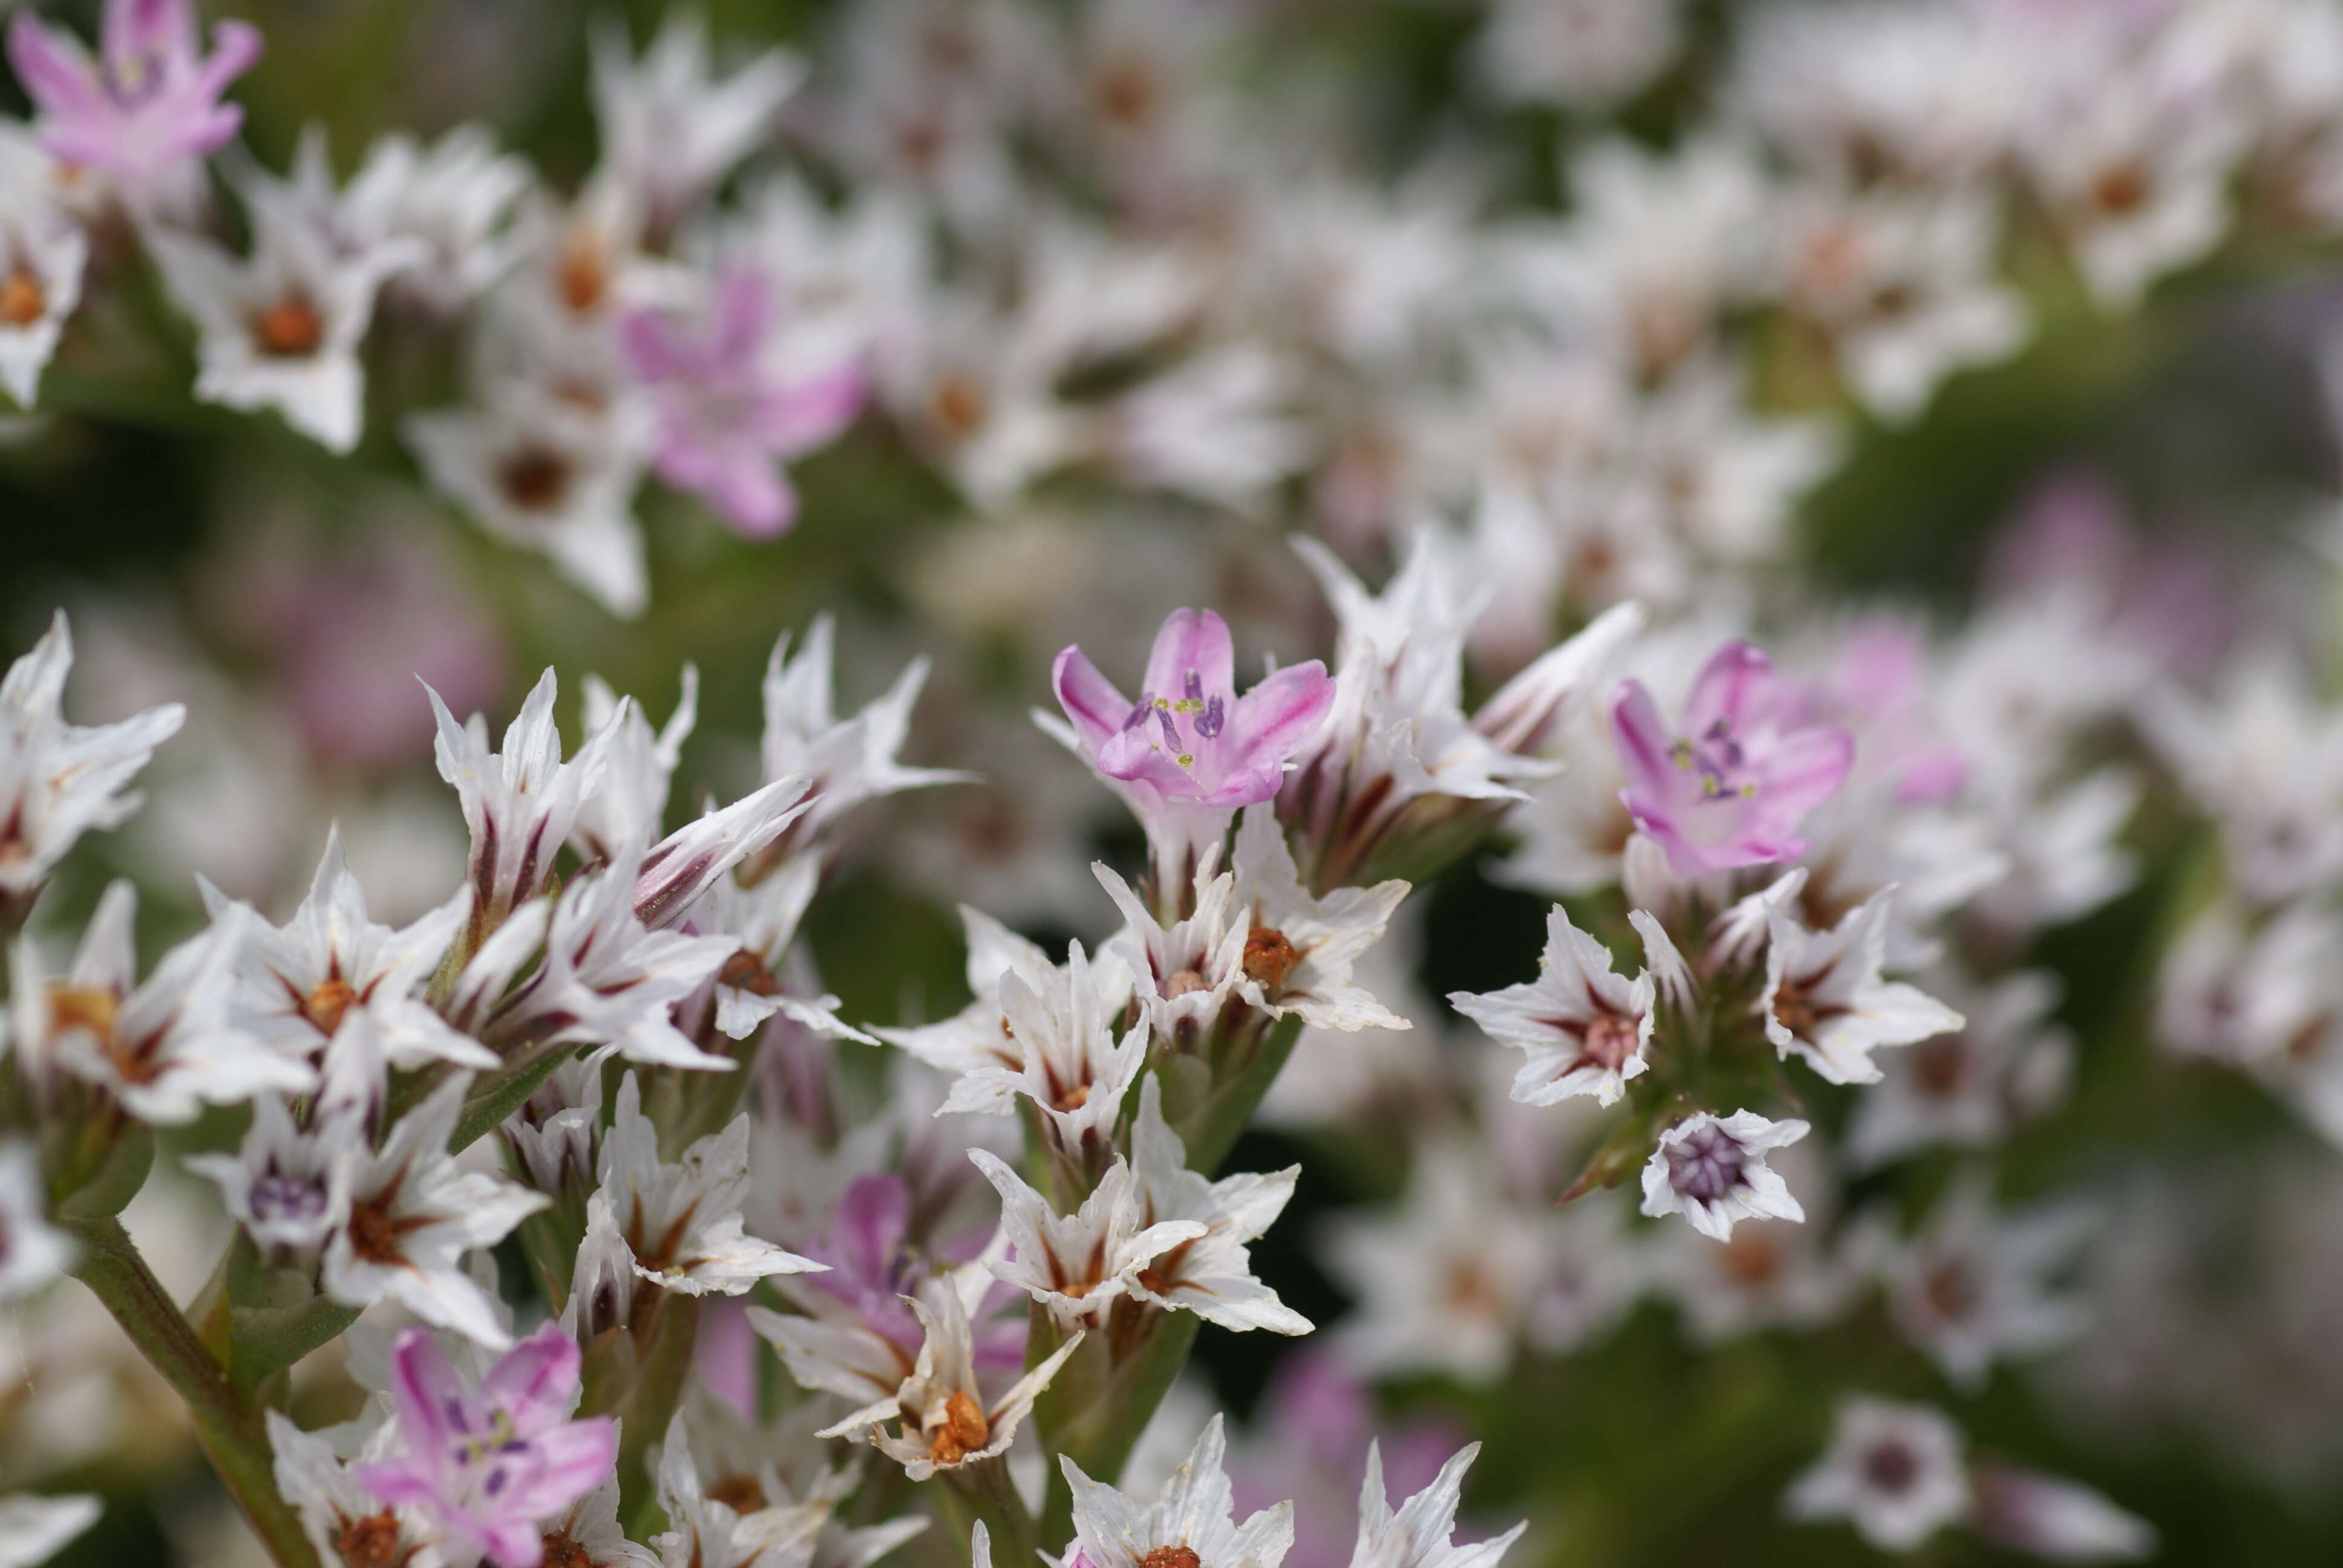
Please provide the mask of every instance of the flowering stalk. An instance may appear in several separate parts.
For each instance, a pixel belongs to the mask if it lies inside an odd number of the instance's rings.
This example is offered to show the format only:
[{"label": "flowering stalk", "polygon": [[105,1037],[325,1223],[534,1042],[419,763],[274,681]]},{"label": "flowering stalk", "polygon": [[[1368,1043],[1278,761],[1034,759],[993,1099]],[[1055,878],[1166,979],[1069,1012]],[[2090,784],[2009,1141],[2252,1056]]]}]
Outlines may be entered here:
[{"label": "flowering stalk", "polygon": [[317,1559],[297,1516],[279,1493],[273,1476],[270,1446],[259,1412],[233,1388],[226,1373],[149,1269],[117,1221],[108,1217],[70,1227],[83,1251],[72,1272],[96,1293],[145,1358],[185,1402],[207,1457],[245,1517],[281,1568],[317,1568]]}]

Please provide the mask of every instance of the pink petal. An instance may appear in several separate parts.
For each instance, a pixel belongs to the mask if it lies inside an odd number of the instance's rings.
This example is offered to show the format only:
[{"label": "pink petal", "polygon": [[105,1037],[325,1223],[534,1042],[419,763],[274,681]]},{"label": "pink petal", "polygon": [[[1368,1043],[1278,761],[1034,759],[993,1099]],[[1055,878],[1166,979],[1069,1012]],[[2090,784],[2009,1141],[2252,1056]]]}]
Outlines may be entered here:
[{"label": "pink petal", "polygon": [[213,30],[213,52],[205,61],[196,81],[205,96],[215,97],[255,63],[264,51],[263,36],[257,29],[241,21],[228,20],[220,22]]},{"label": "pink petal", "polygon": [[1772,699],[1773,666],[1764,651],[1745,641],[1728,642],[1713,656],[1697,677],[1685,708],[1684,734],[1696,737],[1704,734],[1719,719],[1734,729],[1745,729]]},{"label": "pink petal", "polygon": [[598,1417],[568,1423],[534,1438],[532,1444],[541,1467],[499,1499],[499,1506],[524,1519],[538,1519],[560,1510],[593,1491],[612,1473],[618,1450],[617,1424],[608,1417]]},{"label": "pink petal", "polygon": [[1661,721],[1651,695],[1639,680],[1623,681],[1612,710],[1614,738],[1627,783],[1626,795],[1655,809],[1677,793],[1677,779],[1669,755],[1674,738]]},{"label": "pink petal", "polygon": [[394,1350],[392,1392],[402,1434],[411,1451],[437,1452],[446,1447],[452,1434],[464,1431],[470,1420],[464,1389],[455,1371],[428,1331],[412,1326],[400,1333]]},{"label": "pink petal", "polygon": [[1855,742],[1851,731],[1835,727],[1817,727],[1788,733],[1776,741],[1765,759],[1765,779],[1759,791],[1768,818],[1795,821],[1837,792],[1851,768]]},{"label": "pink petal", "polygon": [[10,25],[6,39],[7,54],[25,91],[45,116],[65,119],[83,118],[106,114],[111,106],[98,87],[92,65],[78,42],[66,34],[45,27],[28,11],[18,13]]},{"label": "pink petal", "polygon": [[831,1236],[832,1245],[846,1268],[865,1281],[883,1281],[910,1226],[910,1191],[900,1178],[890,1174],[860,1178],[850,1185],[840,1200]]},{"label": "pink petal", "polygon": [[185,0],[106,0],[100,25],[101,52],[106,62],[123,75],[146,60],[192,59],[196,45],[195,22]]},{"label": "pink petal", "polygon": [[825,445],[852,423],[864,400],[867,380],[860,365],[850,364],[785,387],[765,398],[759,411],[758,433],[769,446],[785,457],[794,457]]},{"label": "pink petal", "polygon": [[1277,670],[1237,700],[1218,749],[1225,769],[1273,769],[1313,737],[1332,706],[1336,688],[1321,662],[1312,660]]},{"label": "pink petal", "polygon": [[1122,696],[1074,645],[1061,651],[1053,666],[1052,688],[1064,712],[1094,751],[1121,730],[1134,707],[1130,699]]},{"label": "pink petal", "polygon": [[377,1499],[389,1506],[431,1505],[438,1501],[438,1489],[432,1478],[417,1468],[410,1455],[403,1454],[387,1461],[357,1466],[350,1471],[351,1478]]},{"label": "pink petal", "polygon": [[1226,623],[1212,610],[1197,611],[1182,607],[1167,617],[1155,639],[1147,668],[1143,695],[1177,699],[1184,694],[1188,671],[1196,671],[1203,694],[1234,693],[1233,648]]},{"label": "pink petal", "polygon": [[772,316],[770,292],[763,277],[751,267],[736,266],[727,271],[719,283],[709,325],[714,360],[725,366],[745,366],[752,363],[769,329]]},{"label": "pink petal", "polygon": [[685,373],[687,355],[675,324],[661,313],[639,308],[629,312],[619,325],[618,344],[631,373],[639,380],[651,382],[677,379]]},{"label": "pink petal", "polygon": [[549,1322],[521,1342],[498,1362],[481,1382],[481,1400],[509,1412],[517,1430],[527,1435],[541,1423],[558,1421],[568,1412],[569,1399],[578,1387],[581,1357],[576,1341],[558,1324]]}]

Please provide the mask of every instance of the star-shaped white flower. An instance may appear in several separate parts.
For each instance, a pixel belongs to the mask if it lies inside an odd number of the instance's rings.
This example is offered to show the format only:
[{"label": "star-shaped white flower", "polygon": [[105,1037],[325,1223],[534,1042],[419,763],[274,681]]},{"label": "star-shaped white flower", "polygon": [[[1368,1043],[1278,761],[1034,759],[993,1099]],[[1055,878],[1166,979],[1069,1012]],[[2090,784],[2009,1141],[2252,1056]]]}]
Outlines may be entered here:
[{"label": "star-shaped white flower", "polygon": [[21,409],[29,410],[36,404],[39,380],[80,297],[88,246],[84,231],[55,197],[58,171],[55,159],[34,139],[13,125],[0,128],[0,386]]},{"label": "star-shaped white flower", "polygon": [[140,798],[126,791],[129,780],[147,763],[155,748],[177,731],[185,717],[180,704],[165,705],[118,723],[96,727],[73,726],[61,716],[62,694],[74,655],[66,618],[59,611],[45,635],[0,678],[0,899],[20,899],[34,892],[85,831],[115,828],[138,809]]},{"label": "star-shaped white flower", "polygon": [[1527,1528],[1526,1521],[1494,1537],[1464,1546],[1452,1541],[1463,1475],[1477,1456],[1482,1444],[1473,1442],[1446,1460],[1433,1481],[1393,1511],[1385,1493],[1379,1443],[1372,1443],[1360,1496],[1360,1526],[1349,1568],[1493,1568]]},{"label": "star-shaped white flower", "polygon": [[[369,920],[363,888],[347,869],[337,827],[333,829],[305,901],[284,927],[269,927],[255,917],[238,967],[238,1020],[251,1033],[290,1057],[313,1058],[322,1052],[354,1009],[372,1015],[388,1066],[412,1071],[439,1060],[473,1070],[493,1070],[499,1060],[477,1041],[455,1030],[417,996],[469,913],[470,889],[398,930]],[[228,902],[205,883],[206,901],[217,915]]]},{"label": "star-shaped white flower", "polygon": [[911,1482],[1005,1454],[1033,1403],[1085,1337],[1078,1331],[994,1399],[987,1401],[974,1371],[974,1342],[966,1292],[981,1298],[986,1284],[979,1279],[971,1288],[948,1278],[910,1302],[925,1334],[914,1368],[895,1392],[824,1430],[822,1436],[856,1435],[902,1464]]},{"label": "star-shaped white flower", "polygon": [[348,1219],[327,1245],[320,1281],[327,1294],[346,1305],[362,1307],[387,1294],[425,1321],[457,1332],[490,1349],[504,1350],[512,1341],[492,1302],[462,1266],[466,1252],[499,1242],[524,1219],[548,1204],[545,1197],[486,1173],[460,1171],[447,1147],[470,1087],[470,1075],[458,1072],[394,1125],[382,1149],[361,1155],[350,1178]]},{"label": "star-shaped white flower", "polygon": [[611,741],[629,704],[626,704],[566,762],[553,710],[558,684],[548,667],[504,734],[501,751],[491,751],[485,719],[478,714],[460,726],[427,685],[437,726],[434,755],[439,773],[458,791],[471,839],[469,878],[474,894],[467,936],[471,946],[547,886],[557,854],[570,834],[584,802],[600,788]]},{"label": "star-shaped white flower", "polygon": [[1222,846],[1214,841],[1203,848],[1194,878],[1192,912],[1167,929],[1120,876],[1102,863],[1093,863],[1093,873],[1124,918],[1124,927],[1106,949],[1134,978],[1137,995],[1155,1037],[1189,1047],[1211,1032],[1244,978],[1243,963],[1249,923],[1235,918],[1235,873],[1217,870]]},{"label": "star-shaped white flower", "polygon": [[[1013,1109],[1015,1091],[1004,1079],[1021,1069],[1023,1056],[1008,1026],[1000,996],[1004,979],[1015,974],[1030,988],[1040,990],[1054,966],[1045,950],[980,910],[962,904],[960,910],[966,935],[965,975],[973,1000],[953,1018],[914,1028],[878,1028],[876,1035],[986,1097],[990,1110],[997,1103],[999,1114]],[[976,1076],[986,1069],[999,1070],[990,1076]]]},{"label": "star-shaped white flower", "polygon": [[1069,1455],[1059,1460],[1071,1491],[1076,1550],[1095,1568],[1144,1568],[1147,1563],[1193,1563],[1200,1568],[1279,1568],[1293,1541],[1292,1505],[1289,1501],[1258,1512],[1240,1524],[1234,1521],[1232,1490],[1223,1469],[1225,1447],[1222,1419],[1215,1414],[1183,1463],[1172,1475],[1151,1505],[1142,1506],[1113,1487],[1088,1478]]},{"label": "star-shaped white flower", "polygon": [[1393,879],[1368,887],[1340,887],[1315,900],[1302,885],[1278,819],[1268,804],[1246,808],[1237,832],[1233,859],[1239,917],[1249,920],[1238,990],[1248,1002],[1275,1016],[1298,1015],[1311,1027],[1345,1030],[1411,1028],[1352,979],[1355,960],[1382,939],[1392,915],[1411,889],[1407,882]]},{"label": "star-shaped white flower", "polygon": [[1151,1073],[1141,1086],[1140,1110],[1132,1132],[1132,1159],[1142,1221],[1191,1221],[1206,1227],[1201,1238],[1177,1244],[1136,1272],[1129,1287],[1132,1296],[1167,1310],[1184,1309],[1230,1330],[1266,1329],[1286,1334],[1308,1333],[1312,1326],[1252,1274],[1246,1243],[1264,1233],[1291,1200],[1301,1167],[1272,1173],[1238,1173],[1216,1182],[1187,1168],[1185,1146],[1161,1116],[1160,1079]]},{"label": "star-shaped white flower", "polygon": [[206,1104],[236,1104],[267,1091],[307,1092],[317,1081],[310,1067],[269,1048],[237,1025],[232,1016],[235,963],[254,919],[242,909],[229,909],[206,930],[167,951],[144,983],[136,983],[134,932],[137,895],[130,883],[117,880],[102,897],[64,980],[48,981],[30,942],[18,942],[12,969],[12,1049],[36,1082],[56,1069],[102,1087],[133,1117],[157,1126],[191,1122]]},{"label": "star-shaped white flower", "polygon": [[656,1494],[669,1528],[652,1540],[663,1568],[806,1568],[822,1526],[832,1511],[827,1503],[784,1504],[743,1513],[708,1494],[692,1460],[684,1412],[677,1412],[659,1449]]},{"label": "star-shaped white flower", "polygon": [[1193,1220],[1164,1220],[1147,1224],[1130,1166],[1119,1156],[1074,1214],[1061,1216],[1001,1158],[981,1148],[969,1150],[969,1156],[1001,1195],[1002,1224],[1014,1257],[990,1265],[995,1275],[1047,1307],[1061,1329],[1097,1327],[1114,1300],[1132,1291],[1139,1271],[1179,1244],[1202,1239],[1209,1227]]},{"label": "star-shaped white flower", "polygon": [[1766,1165],[1766,1151],[1795,1142],[1809,1132],[1809,1123],[1797,1120],[1770,1121],[1745,1109],[1723,1119],[1705,1111],[1691,1115],[1661,1135],[1643,1173],[1643,1213],[1654,1218],[1679,1212],[1703,1233],[1719,1241],[1728,1240],[1736,1220],[1772,1216],[1802,1222],[1805,1213],[1781,1176]]},{"label": "star-shaped white flower", "polygon": [[783,843],[822,839],[843,815],[860,803],[900,791],[966,779],[964,772],[906,767],[898,760],[928,668],[925,658],[914,659],[885,694],[846,720],[837,718],[833,696],[833,621],[825,614],[816,618],[793,658],[787,634],[776,644],[762,683],[764,729],[760,750],[767,780],[795,777],[808,780],[809,812]]},{"label": "star-shaped white flower", "polygon": [[1824,1078],[1835,1083],[1870,1083],[1883,1076],[1870,1053],[1878,1047],[1911,1044],[1963,1027],[1962,1016],[1911,985],[1882,980],[1893,888],[1875,893],[1826,932],[1811,931],[1781,906],[1767,909],[1766,983],[1756,1005],[1767,1034],[1785,1060],[1795,1052]]},{"label": "star-shaped white flower", "polygon": [[1537,980],[1483,994],[1454,992],[1447,1000],[1499,1043],[1523,1050],[1527,1058],[1509,1090],[1513,1100],[1528,1105],[1553,1105],[1574,1095],[1592,1095],[1600,1106],[1611,1106],[1624,1094],[1625,1081],[1646,1070],[1645,1054],[1654,1028],[1655,982],[1649,972],[1639,972],[1632,981],[1614,972],[1609,952],[1601,943],[1575,928],[1559,904],[1548,913],[1546,941]]},{"label": "star-shaped white flower", "polygon": [[636,1274],[665,1290],[687,1295],[744,1293],[763,1277],[823,1270],[825,1266],[745,1233],[740,1206],[749,1193],[749,1119],[745,1111],[722,1131],[697,1140],[674,1164],[659,1160],[657,1128],[642,1114],[637,1078],[630,1071],[618,1087],[612,1126],[602,1145],[598,1196],[606,1201],[633,1256]]},{"label": "star-shaped white flower", "polygon": [[1123,1100],[1143,1064],[1150,1035],[1143,1024],[1118,1033],[1131,984],[1121,962],[1108,957],[1092,965],[1077,941],[1062,968],[1049,965],[1031,980],[1014,971],[1001,978],[998,988],[1002,1023],[1016,1065],[984,1065],[970,1070],[956,1082],[941,1111],[1009,1113],[1021,1095],[1036,1105],[1054,1146],[1077,1155],[1108,1147]]},{"label": "star-shaped white flower", "polygon": [[1796,1480],[1784,1498],[1784,1509],[1794,1520],[1847,1519],[1868,1543],[1883,1551],[1909,1552],[1944,1525],[1963,1519],[1972,1509],[1972,1493],[1964,1459],[1965,1439],[1949,1420],[1934,1409],[1854,1396],[1842,1402],[1832,1443],[1821,1460]]},{"label": "star-shaped white flower", "polygon": [[224,1208],[264,1251],[310,1251],[323,1245],[347,1223],[352,1168],[363,1145],[364,1131],[350,1115],[324,1119],[311,1130],[299,1127],[281,1096],[263,1095],[256,1102],[253,1121],[236,1154],[198,1153],[185,1160],[186,1167],[218,1186]]}]

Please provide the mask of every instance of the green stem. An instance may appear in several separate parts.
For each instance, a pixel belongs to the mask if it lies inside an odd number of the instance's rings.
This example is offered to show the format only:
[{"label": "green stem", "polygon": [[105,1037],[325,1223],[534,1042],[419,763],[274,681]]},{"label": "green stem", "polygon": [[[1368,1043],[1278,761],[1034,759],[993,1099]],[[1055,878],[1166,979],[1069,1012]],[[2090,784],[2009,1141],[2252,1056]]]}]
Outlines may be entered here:
[{"label": "green stem", "polygon": [[1005,1456],[995,1456],[937,1476],[931,1490],[947,1525],[953,1533],[956,1555],[967,1558],[974,1522],[985,1523],[994,1563],[1025,1563],[1038,1562],[1041,1537],[1010,1476]]},{"label": "green stem", "polygon": [[1250,1059],[1225,1082],[1215,1087],[1208,1098],[1182,1128],[1190,1169],[1210,1176],[1225,1161],[1288,1060],[1303,1027],[1300,1016],[1290,1014],[1278,1020],[1255,1049]]},{"label": "green stem", "polygon": [[701,1303],[699,1297],[659,1291],[657,1294],[656,1318],[649,1328],[634,1380],[617,1412],[621,1418],[620,1447],[617,1467],[621,1491],[621,1518],[640,1522],[651,1505],[651,1486],[645,1457],[651,1444],[665,1441],[668,1428],[682,1399],[692,1368]]},{"label": "green stem", "polygon": [[[1121,1361],[1111,1361],[1104,1379],[1095,1382],[1079,1378],[1053,1413],[1049,1407],[1050,1397],[1060,1392],[1056,1384],[1043,1396],[1043,1415],[1062,1412],[1061,1418],[1044,1426],[1050,1460],[1042,1522],[1043,1539],[1062,1542],[1072,1533],[1071,1488],[1056,1458],[1065,1454],[1091,1479],[1116,1483],[1141,1433],[1190,1356],[1201,1321],[1192,1312],[1151,1311],[1142,1336]],[[1073,1372],[1093,1345],[1086,1343],[1064,1370]],[[1101,1346],[1109,1334],[1092,1336]]]},{"label": "green stem", "polygon": [[271,1451],[261,1412],[237,1397],[223,1370],[146,1263],[118,1222],[109,1216],[74,1227],[82,1250],[73,1272],[96,1294],[136,1347],[186,1402],[204,1452],[252,1528],[281,1568],[318,1568],[318,1560],[297,1516],[276,1490]]}]

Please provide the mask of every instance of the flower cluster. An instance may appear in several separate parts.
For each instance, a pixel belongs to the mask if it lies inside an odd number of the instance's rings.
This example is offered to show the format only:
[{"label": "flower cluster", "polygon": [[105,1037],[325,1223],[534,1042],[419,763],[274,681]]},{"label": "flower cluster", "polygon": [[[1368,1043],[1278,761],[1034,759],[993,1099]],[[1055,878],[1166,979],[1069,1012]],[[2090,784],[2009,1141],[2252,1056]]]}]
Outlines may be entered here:
[{"label": "flower cluster", "polygon": [[[840,7],[809,49],[731,53],[687,11],[640,44],[608,23],[588,35],[593,151],[558,181],[479,126],[373,140],[343,178],[317,124],[277,174],[242,141],[262,35],[174,0],[106,0],[95,45],[27,9],[5,36],[28,116],[0,132],[1,481],[157,408],[389,496],[333,549],[251,523],[188,611],[67,590],[48,628],[0,679],[0,1306],[28,1327],[0,1428],[75,1429],[75,1358],[135,1377],[57,1303],[93,1292],[193,1429],[256,1549],[287,1568],[871,1568],[893,1553],[987,1568],[1336,1568],[1355,1506],[1352,1568],[1493,1568],[1520,1540],[1620,1540],[1640,1492],[1547,1484],[1586,1450],[1649,1443],[1608,1406],[1575,1424],[1537,1401],[1744,1341],[1745,1385],[1658,1420],[1729,1492],[1892,1553],[1983,1545],[2069,1563],[2151,1556],[2159,1499],[2072,1456],[2052,1475],[2005,1452],[2156,1418],[2284,1478],[2343,1453],[2343,1362],[2331,1348],[2343,1099],[2343,713],[2327,689],[2338,525],[2220,538],[2212,569],[2145,546],[2094,479],[2055,477],[1926,611],[1851,588],[1909,543],[1875,498],[1949,425],[2030,423],[2015,377],[2097,386],[2178,334],[2157,287],[2314,263],[2343,231],[2343,14],[2321,1],[1515,1],[1361,9],[1453,77],[1453,105],[1423,126],[1359,39],[1310,58],[1392,122],[1347,126],[1284,52],[1344,26],[1305,7],[910,0]],[[44,1561],[100,1517],[92,1494],[0,1498],[0,1565]],[[2140,1124],[2251,1126],[2284,1160],[2231,1169]],[[478,547],[462,570],[421,532],[442,505],[558,570]],[[678,678],[666,717],[574,665],[588,650],[628,688]],[[63,1434],[36,1486],[105,1483]],[[1207,1397],[1275,1363],[1248,1422]],[[2230,1223],[2261,1187],[2290,1195],[2266,1226]]]}]

